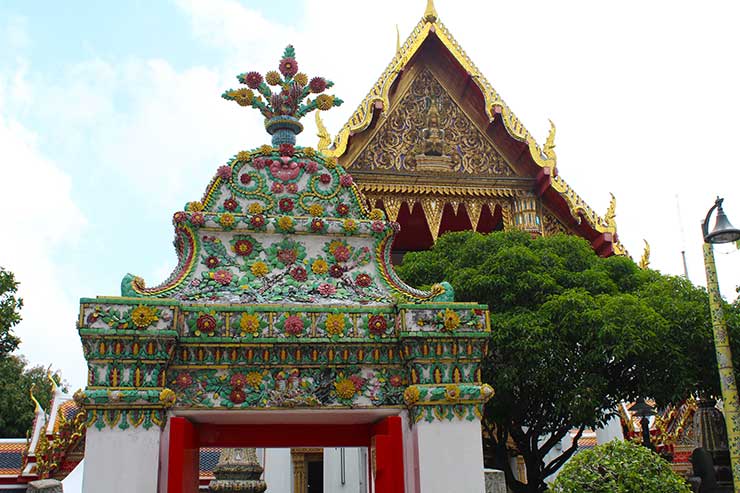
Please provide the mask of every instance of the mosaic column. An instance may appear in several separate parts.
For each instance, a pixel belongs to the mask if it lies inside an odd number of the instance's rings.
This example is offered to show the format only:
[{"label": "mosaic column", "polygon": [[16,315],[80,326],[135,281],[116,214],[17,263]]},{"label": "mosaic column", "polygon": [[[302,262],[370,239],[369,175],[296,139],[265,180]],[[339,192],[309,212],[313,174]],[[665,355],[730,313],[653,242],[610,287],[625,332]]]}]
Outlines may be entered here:
[{"label": "mosaic column", "polygon": [[88,366],[88,386],[75,395],[75,399],[87,412],[86,446],[83,493],[94,493],[105,491],[109,493],[157,492],[160,445],[166,410],[174,404],[175,393],[164,386],[166,379],[165,373],[177,340],[176,326],[179,309],[153,301],[121,299],[109,300],[97,298],[82,300],[78,328]]},{"label": "mosaic column", "polygon": [[729,336],[726,321],[723,310],[716,269],[713,247],[710,243],[704,242],[703,249],[711,314],[713,326],[714,341],[727,431],[734,486],[734,491],[740,491],[740,408],[730,346]]},{"label": "mosaic column", "polygon": [[420,490],[426,493],[449,492],[476,493],[484,490],[482,441],[480,424],[483,404],[493,395],[493,389],[481,381],[481,362],[485,354],[490,330],[488,312],[483,306],[458,303],[438,303],[416,308],[401,306],[404,326],[400,336],[409,373],[409,384],[404,393],[404,399],[414,424],[413,435],[417,446]]}]

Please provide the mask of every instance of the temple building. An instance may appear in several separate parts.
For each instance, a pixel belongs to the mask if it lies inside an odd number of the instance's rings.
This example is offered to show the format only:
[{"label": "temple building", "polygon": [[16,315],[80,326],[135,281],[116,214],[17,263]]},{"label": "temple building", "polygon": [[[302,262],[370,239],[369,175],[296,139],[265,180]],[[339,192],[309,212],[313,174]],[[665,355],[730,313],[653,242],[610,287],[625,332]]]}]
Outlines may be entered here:
[{"label": "temple building", "polygon": [[440,20],[433,3],[429,2],[422,18],[365,98],[333,140],[317,117],[320,130],[319,150],[337,157],[342,165],[351,171],[362,191],[372,205],[382,207],[390,219],[402,225],[393,250],[398,254],[429,248],[441,233],[471,229],[481,232],[515,228],[541,235],[561,232],[578,235],[588,240],[600,256],[627,254],[617,237],[614,198],[604,216],[597,215],[559,174],[555,149],[555,125],[541,147],[470,59]]},{"label": "temple building", "polygon": [[[30,439],[0,443],[0,458],[8,458],[0,472],[0,489],[22,489],[31,480],[48,477],[63,479],[88,451],[85,492],[95,491],[104,476],[117,477],[115,467],[136,466],[144,485],[159,484],[159,491],[174,491],[174,478],[161,479],[176,466],[186,492],[195,478],[205,492],[224,448],[254,446],[269,493],[368,492],[373,481],[399,480],[411,491],[434,480],[435,454],[433,433],[459,433],[475,442],[480,408],[492,391],[479,378],[478,367],[489,322],[485,307],[457,303],[444,285],[426,293],[403,286],[391,271],[406,252],[427,249],[446,231],[519,229],[535,235],[572,234],[586,238],[600,256],[627,255],[617,236],[614,196],[604,216],[597,213],[560,176],[555,149],[555,125],[543,145],[538,143],[453,38],[429,0],[419,22],[336,137],[330,135],[315,111],[320,137],[316,149],[292,147],[277,157],[280,129],[273,133],[273,147],[241,153],[220,170],[201,201],[175,214],[179,268],[163,285],[149,289],[135,276],[124,279],[121,297],[82,299],[78,324],[90,370],[89,386],[74,399],[57,391],[50,411],[39,408]],[[237,231],[242,214],[252,222],[244,225],[254,237],[281,232],[307,238],[335,235],[334,220],[352,241],[329,243],[323,257],[350,255],[358,265],[364,241],[378,241],[373,258],[342,292],[337,280],[319,285],[320,296],[303,298],[299,289],[265,286],[256,299],[235,291],[257,285],[270,268],[285,267],[320,250],[315,244],[265,238],[263,246]],[[340,184],[331,196],[314,188],[312,196],[329,201],[347,195],[345,202],[313,208],[304,232],[301,215],[290,215],[303,199],[280,200],[280,219],[250,202],[254,185],[275,178],[274,195],[314,183],[301,178],[312,165]],[[290,431],[304,433],[303,419],[324,406],[334,413],[321,422],[330,441],[302,439],[290,448],[290,433],[279,434],[277,416],[291,416]],[[667,446],[684,445],[681,433],[696,409],[690,405],[671,410],[660,422]],[[260,443],[234,432],[236,408],[257,407],[250,430],[265,426],[286,440],[260,436]],[[100,466],[103,455],[115,446],[125,453],[139,454],[130,436],[149,445],[145,455],[125,459],[125,465]],[[256,261],[237,276],[223,267],[238,267],[226,250],[245,259],[277,252],[273,263]],[[320,261],[313,270],[298,266],[285,271],[297,282],[311,282],[311,275],[331,275]],[[352,443],[335,434],[341,426],[361,427],[363,435]],[[224,93],[241,105],[254,107],[251,89]],[[394,313],[390,295],[399,293],[414,303]],[[445,491],[473,491],[479,483],[477,477]],[[442,356],[435,361],[429,351],[454,354],[455,366],[448,368]],[[473,447],[471,465],[482,473],[481,447]],[[339,332],[357,339],[343,349],[336,340]],[[461,440],[449,440],[450,453],[467,450]],[[623,418],[627,436],[635,432],[627,414]],[[209,234],[187,236],[191,226]],[[338,305],[327,298],[338,293],[344,296]],[[380,449],[394,461],[380,462]],[[335,278],[348,275],[348,262]],[[223,190],[242,191],[226,199]],[[317,346],[302,345],[313,336]],[[136,459],[154,461],[144,468]],[[393,448],[404,437],[402,452]],[[431,343],[418,336],[428,332]],[[264,390],[264,402],[254,392]]]}]

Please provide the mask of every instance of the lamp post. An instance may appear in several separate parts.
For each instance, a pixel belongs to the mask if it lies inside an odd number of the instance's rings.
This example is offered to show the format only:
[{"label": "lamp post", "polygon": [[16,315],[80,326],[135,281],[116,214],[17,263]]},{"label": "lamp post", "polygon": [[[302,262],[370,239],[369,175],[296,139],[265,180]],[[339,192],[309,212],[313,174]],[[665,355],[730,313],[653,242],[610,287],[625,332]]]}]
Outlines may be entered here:
[{"label": "lamp post", "polygon": [[[722,208],[723,199],[718,197],[708,212],[702,224],[702,232],[704,241],[703,249],[711,316],[712,320],[715,349],[724,409],[734,487],[734,491],[740,492],[740,403],[738,396],[731,354],[729,337],[720,294],[713,249],[713,244],[734,242],[740,240],[740,230],[734,228],[727,218]],[[709,233],[708,224],[711,216],[716,208],[717,213],[714,229]]]},{"label": "lamp post", "polygon": [[647,448],[654,450],[650,437],[649,422],[649,417],[656,414],[653,406],[648,404],[643,397],[640,397],[629,409],[634,415],[641,418],[640,422],[642,434],[642,445]]}]

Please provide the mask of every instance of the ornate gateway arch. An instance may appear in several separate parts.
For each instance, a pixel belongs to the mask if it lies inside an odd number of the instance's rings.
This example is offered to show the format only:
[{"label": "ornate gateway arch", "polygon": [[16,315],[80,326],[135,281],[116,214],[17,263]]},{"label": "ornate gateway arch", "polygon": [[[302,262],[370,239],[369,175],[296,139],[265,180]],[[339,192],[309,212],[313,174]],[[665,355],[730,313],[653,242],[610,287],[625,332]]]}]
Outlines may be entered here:
[{"label": "ornate gateway arch", "polygon": [[[378,209],[369,209],[360,189],[334,156],[294,144],[304,114],[342,104],[340,99],[324,93],[332,82],[300,73],[292,47],[287,47],[277,71],[241,74],[238,78],[246,87],[225,92],[224,98],[261,111],[272,143],[238,153],[217,170],[200,201],[191,202],[173,216],[178,266],[163,284],[149,289],[140,278],[129,275],[122,282],[121,297],[82,298],[78,326],[89,370],[88,386],[75,397],[87,414],[84,492],[196,492],[199,446],[370,446],[371,472],[376,492],[482,492],[484,487],[480,427],[481,407],[494,391],[480,379],[480,362],[485,353],[490,323],[486,306],[455,302],[451,286],[443,282],[427,292],[407,287],[394,273],[390,260],[391,246],[399,226]],[[434,147],[434,116],[429,123],[430,156],[445,152]]]}]

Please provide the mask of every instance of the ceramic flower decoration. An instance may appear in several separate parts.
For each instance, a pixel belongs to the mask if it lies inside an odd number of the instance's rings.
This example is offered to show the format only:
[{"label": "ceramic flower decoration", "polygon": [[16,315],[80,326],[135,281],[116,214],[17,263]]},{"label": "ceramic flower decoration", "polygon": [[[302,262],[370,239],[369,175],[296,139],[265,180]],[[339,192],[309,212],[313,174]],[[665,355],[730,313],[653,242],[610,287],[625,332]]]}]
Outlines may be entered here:
[{"label": "ceramic flower decoration", "polygon": [[324,94],[325,90],[333,86],[333,82],[321,77],[314,77],[310,81],[304,73],[299,72],[293,45],[288,45],[285,50],[277,71],[268,71],[264,77],[258,72],[253,71],[237,75],[238,81],[248,87],[228,90],[221,96],[228,100],[235,101],[241,106],[257,108],[265,118],[265,125],[268,131],[273,137],[273,146],[285,143],[295,144],[295,135],[301,132],[303,128],[298,120],[315,109],[325,111],[342,104],[342,100],[332,95]]}]

